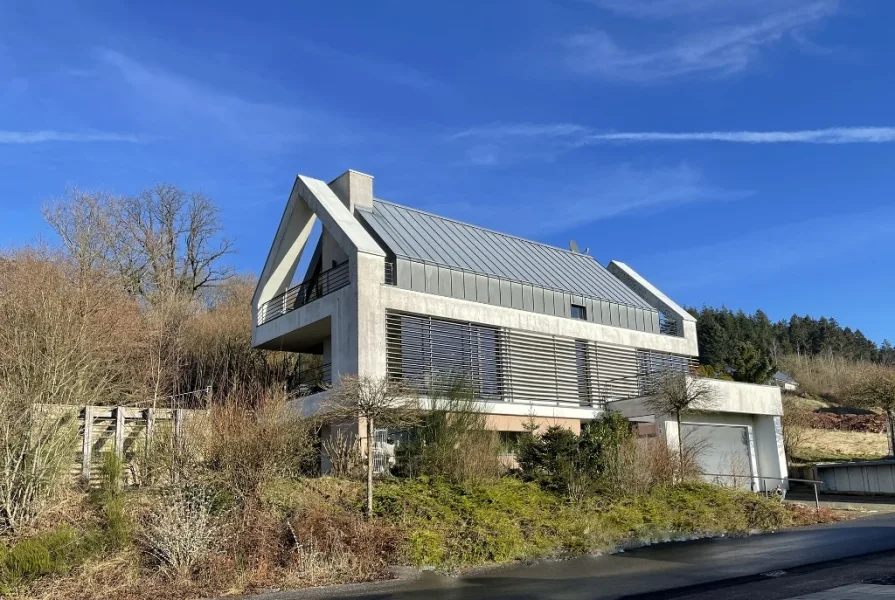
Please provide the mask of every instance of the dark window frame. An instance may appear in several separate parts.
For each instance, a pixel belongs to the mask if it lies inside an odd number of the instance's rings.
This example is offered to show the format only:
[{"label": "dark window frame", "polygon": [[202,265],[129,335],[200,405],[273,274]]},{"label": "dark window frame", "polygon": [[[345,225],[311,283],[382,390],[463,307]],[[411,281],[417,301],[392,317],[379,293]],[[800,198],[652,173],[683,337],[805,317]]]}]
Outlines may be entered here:
[{"label": "dark window frame", "polygon": [[[586,307],[582,305],[575,304],[571,304],[570,317],[574,319],[581,320],[587,320],[587,314]],[[577,309],[578,314],[576,317],[576,310]]]}]

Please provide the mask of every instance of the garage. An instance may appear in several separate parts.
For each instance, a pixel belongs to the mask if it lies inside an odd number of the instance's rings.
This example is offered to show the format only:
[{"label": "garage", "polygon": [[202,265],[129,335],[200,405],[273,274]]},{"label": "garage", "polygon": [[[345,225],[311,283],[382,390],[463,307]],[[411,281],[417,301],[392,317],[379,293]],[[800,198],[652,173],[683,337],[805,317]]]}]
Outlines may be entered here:
[{"label": "garage", "polygon": [[684,447],[695,453],[697,462],[707,479],[727,486],[751,489],[754,475],[751,451],[749,428],[745,426],[690,423],[681,423],[681,430]]}]

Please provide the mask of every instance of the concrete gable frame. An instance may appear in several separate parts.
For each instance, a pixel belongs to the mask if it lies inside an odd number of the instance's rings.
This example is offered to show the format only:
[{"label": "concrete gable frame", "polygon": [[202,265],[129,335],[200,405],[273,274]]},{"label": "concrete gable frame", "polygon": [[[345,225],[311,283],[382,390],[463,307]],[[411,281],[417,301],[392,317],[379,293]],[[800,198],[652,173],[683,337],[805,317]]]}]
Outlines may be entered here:
[{"label": "concrete gable frame", "polygon": [[361,253],[384,258],[385,253],[361,225],[332,189],[323,181],[299,175],[295,181],[253,297],[253,320],[257,323],[258,308],[264,303],[284,292],[289,288],[308,241],[315,222],[319,218],[324,228],[347,255],[353,257]]}]

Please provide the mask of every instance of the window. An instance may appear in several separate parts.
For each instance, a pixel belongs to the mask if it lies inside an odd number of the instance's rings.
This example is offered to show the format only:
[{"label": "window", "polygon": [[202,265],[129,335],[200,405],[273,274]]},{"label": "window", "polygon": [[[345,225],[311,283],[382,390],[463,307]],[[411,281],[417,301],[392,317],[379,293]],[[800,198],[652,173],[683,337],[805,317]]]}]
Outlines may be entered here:
[{"label": "window", "polygon": [[572,304],[571,307],[571,318],[576,319],[585,320],[587,319],[585,307],[580,305]]},{"label": "window", "polygon": [[499,398],[502,393],[502,365],[499,333],[497,328],[471,323],[389,312],[386,319],[387,327],[387,353],[389,376],[424,390],[431,385],[450,385],[454,378],[459,377],[466,380],[478,398]]}]

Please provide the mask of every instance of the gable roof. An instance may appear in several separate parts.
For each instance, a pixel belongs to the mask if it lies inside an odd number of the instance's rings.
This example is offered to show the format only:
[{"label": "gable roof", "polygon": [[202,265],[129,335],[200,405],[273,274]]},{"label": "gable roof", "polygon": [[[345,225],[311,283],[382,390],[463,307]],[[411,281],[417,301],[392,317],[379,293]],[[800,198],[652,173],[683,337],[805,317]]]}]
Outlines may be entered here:
[{"label": "gable roof", "polygon": [[591,256],[573,252],[494,231],[374,198],[372,210],[359,207],[355,210],[395,256],[423,261],[594,298],[603,299],[647,309],[654,308],[610,273]]}]

